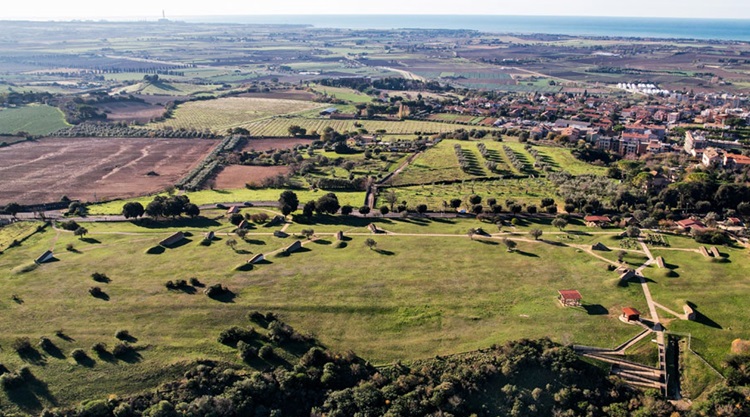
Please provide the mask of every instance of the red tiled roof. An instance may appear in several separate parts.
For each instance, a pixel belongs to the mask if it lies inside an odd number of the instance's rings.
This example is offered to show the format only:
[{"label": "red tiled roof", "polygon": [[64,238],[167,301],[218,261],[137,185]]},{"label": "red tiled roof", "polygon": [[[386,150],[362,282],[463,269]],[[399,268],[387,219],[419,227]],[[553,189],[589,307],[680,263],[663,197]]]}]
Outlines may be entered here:
[{"label": "red tiled roof", "polygon": [[611,222],[610,218],[606,216],[598,216],[593,215],[589,216],[585,216],[584,219],[585,222]]},{"label": "red tiled roof", "polygon": [[574,300],[581,300],[582,298],[581,294],[576,290],[558,290],[559,294],[565,299]]},{"label": "red tiled roof", "polygon": [[636,309],[631,307],[626,307],[622,309],[624,315],[629,316],[640,316],[641,313]]}]

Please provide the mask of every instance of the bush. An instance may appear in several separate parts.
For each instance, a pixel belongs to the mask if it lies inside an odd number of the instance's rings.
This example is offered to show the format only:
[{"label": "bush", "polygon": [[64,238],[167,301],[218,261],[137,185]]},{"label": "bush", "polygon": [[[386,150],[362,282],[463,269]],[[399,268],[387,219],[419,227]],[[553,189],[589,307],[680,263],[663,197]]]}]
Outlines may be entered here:
[{"label": "bush", "polygon": [[241,341],[246,343],[251,341],[255,337],[256,333],[253,328],[244,329],[236,326],[223,330],[219,335],[217,339],[218,342],[227,345],[232,346],[237,345]]},{"label": "bush", "polygon": [[237,345],[239,357],[244,361],[248,361],[257,357],[258,357],[259,351],[258,349],[248,344],[243,341],[238,341]]},{"label": "bush", "polygon": [[248,318],[249,320],[257,323],[261,323],[265,320],[265,316],[261,313],[258,311],[253,311],[255,312],[248,313]]},{"label": "bush", "polygon": [[208,287],[203,291],[207,296],[213,298],[219,297],[232,292],[228,288],[223,286],[220,284],[215,284]]},{"label": "bush", "polygon": [[192,277],[189,279],[190,285],[198,287],[203,285],[197,278],[193,277]]},{"label": "bush", "polygon": [[262,358],[268,360],[268,359],[272,359],[275,355],[275,353],[273,347],[269,345],[263,345],[258,352],[258,355]]},{"label": "bush", "polygon": [[104,294],[100,287],[90,287],[88,291],[92,296],[97,297],[101,296]]},{"label": "bush", "polygon": [[70,221],[65,221],[60,223],[60,227],[68,231],[73,231],[77,230],[80,226],[78,223],[73,220],[68,220]]},{"label": "bush", "polygon": [[73,359],[77,362],[79,363],[84,361],[88,359],[88,356],[83,349],[78,348],[73,350],[70,354]]},{"label": "bush", "polygon": [[106,283],[110,281],[106,274],[96,272],[91,275],[91,276],[93,280],[99,282]]},{"label": "bush", "polygon": [[131,338],[131,336],[128,330],[120,329],[116,331],[115,336],[117,339],[122,340],[126,340]]},{"label": "bush", "polygon": [[5,373],[0,376],[0,384],[4,390],[12,390],[20,387],[24,385],[25,381],[23,377],[17,372],[13,372],[11,373]]},{"label": "bush", "polygon": [[102,400],[89,400],[82,402],[80,406],[77,411],[78,413],[77,415],[81,417],[107,417],[111,415],[109,407],[106,401]]},{"label": "bush", "polygon": [[33,348],[28,337],[19,337],[12,342],[11,346],[17,353],[22,354],[33,350]]},{"label": "bush", "polygon": [[133,350],[132,345],[131,347],[128,343],[120,342],[115,345],[112,351],[113,356],[118,357],[122,357],[127,355],[131,353]]},{"label": "bush", "polygon": [[100,355],[108,353],[106,349],[107,345],[103,342],[99,342],[92,345],[91,350],[97,354]]},{"label": "bush", "polygon": [[67,244],[66,244],[65,248],[67,251],[74,252],[76,250],[74,245],[72,244],[74,243],[69,243]]},{"label": "bush", "polygon": [[46,351],[56,348],[56,347],[52,341],[48,338],[44,336],[43,335],[40,339],[38,346],[43,350]]}]

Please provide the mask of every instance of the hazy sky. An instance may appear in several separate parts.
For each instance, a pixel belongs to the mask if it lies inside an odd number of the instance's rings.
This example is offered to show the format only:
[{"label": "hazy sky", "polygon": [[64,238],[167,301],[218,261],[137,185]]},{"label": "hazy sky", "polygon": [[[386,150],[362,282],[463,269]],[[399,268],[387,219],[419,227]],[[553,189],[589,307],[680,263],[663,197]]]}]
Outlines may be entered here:
[{"label": "hazy sky", "polygon": [[205,1],[187,0],[133,0],[119,1],[97,0],[3,0],[0,10],[0,19],[38,19],[135,18],[158,18],[164,8],[168,16],[294,14],[464,14],[606,16],[726,18],[750,19],[750,5],[747,0],[715,0],[708,2],[704,0],[499,0],[458,1],[454,0],[373,0],[369,1],[345,0],[220,0]]}]

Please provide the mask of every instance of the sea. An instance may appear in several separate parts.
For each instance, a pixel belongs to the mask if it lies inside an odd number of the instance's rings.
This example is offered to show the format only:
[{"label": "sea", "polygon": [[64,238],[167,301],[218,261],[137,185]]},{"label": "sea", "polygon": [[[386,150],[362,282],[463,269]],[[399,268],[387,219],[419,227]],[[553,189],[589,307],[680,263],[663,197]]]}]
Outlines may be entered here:
[{"label": "sea", "polygon": [[750,19],[710,19],[676,18],[539,16],[463,15],[236,15],[234,16],[176,16],[171,19],[189,22],[250,24],[274,24],[307,25],[318,28],[375,29],[460,29],[502,34],[552,34],[582,36],[640,38],[717,40],[750,41]]}]

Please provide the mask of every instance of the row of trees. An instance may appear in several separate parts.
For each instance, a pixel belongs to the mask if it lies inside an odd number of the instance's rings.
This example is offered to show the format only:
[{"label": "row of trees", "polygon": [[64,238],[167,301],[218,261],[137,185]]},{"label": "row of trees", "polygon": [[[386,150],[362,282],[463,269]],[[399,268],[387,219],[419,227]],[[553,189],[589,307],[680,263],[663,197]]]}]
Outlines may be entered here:
[{"label": "row of trees", "polygon": [[131,202],[125,203],[121,213],[127,219],[136,219],[145,215],[155,219],[162,217],[170,217],[175,218],[184,214],[193,218],[200,215],[200,208],[196,205],[190,202],[189,198],[186,195],[168,196],[157,196],[144,208],[142,204],[138,202]]}]

